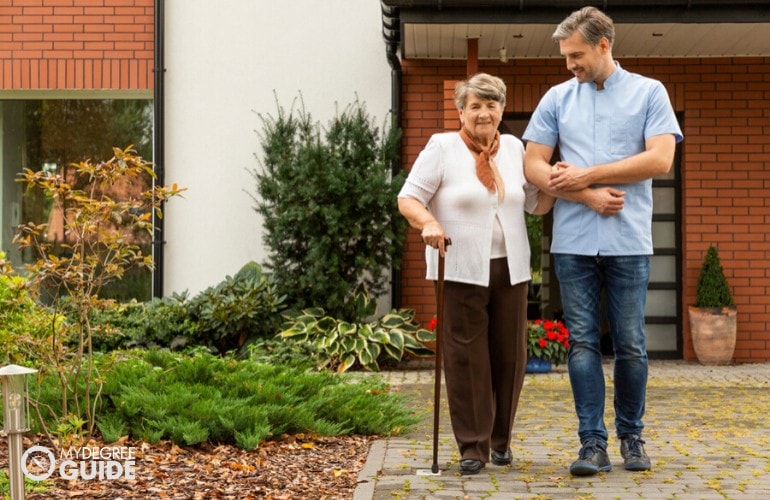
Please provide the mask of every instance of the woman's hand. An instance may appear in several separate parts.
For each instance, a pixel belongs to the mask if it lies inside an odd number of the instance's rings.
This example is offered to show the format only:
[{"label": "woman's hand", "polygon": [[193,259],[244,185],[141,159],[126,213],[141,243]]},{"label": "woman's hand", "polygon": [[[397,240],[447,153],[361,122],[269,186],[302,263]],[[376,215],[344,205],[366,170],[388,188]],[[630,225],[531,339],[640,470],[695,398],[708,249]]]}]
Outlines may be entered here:
[{"label": "woman's hand", "polygon": [[445,256],[446,248],[448,240],[441,225],[436,221],[425,224],[422,229],[421,234],[423,242],[427,245],[438,249],[441,256]]},{"label": "woman's hand", "polygon": [[442,227],[428,210],[418,200],[407,198],[398,198],[398,205],[400,213],[406,218],[411,226],[421,231],[421,238],[425,244],[434,248],[438,248],[441,256],[445,256],[445,251],[450,242],[445,233]]}]

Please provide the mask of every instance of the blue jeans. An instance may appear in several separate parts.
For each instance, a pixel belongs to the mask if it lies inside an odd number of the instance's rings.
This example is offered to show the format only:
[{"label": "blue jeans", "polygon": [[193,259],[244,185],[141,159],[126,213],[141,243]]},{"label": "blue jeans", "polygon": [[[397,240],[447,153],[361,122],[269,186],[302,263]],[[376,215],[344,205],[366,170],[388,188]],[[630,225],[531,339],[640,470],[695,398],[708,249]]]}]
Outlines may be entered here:
[{"label": "blue jeans", "polygon": [[606,445],[608,436],[604,421],[605,385],[600,344],[601,326],[600,303],[602,289],[605,295],[607,316],[615,356],[614,387],[615,426],[618,438],[628,434],[642,434],[648,370],[644,325],[644,314],[649,273],[649,256],[585,256],[566,254],[554,254],[555,271],[559,281],[566,324],[570,334],[570,349],[568,359],[568,368],[579,425],[578,433],[582,444],[593,437]]}]

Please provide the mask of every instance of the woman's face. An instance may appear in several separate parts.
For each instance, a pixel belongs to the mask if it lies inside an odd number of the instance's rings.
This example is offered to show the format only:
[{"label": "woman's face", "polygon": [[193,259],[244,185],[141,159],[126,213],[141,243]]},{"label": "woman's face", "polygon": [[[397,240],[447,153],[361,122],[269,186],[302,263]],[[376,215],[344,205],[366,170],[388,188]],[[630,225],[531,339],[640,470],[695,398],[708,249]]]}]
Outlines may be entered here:
[{"label": "woman's face", "polygon": [[494,137],[502,118],[503,110],[501,104],[494,100],[481,99],[473,93],[469,93],[466,100],[464,109],[460,110],[460,120],[471,136],[484,145],[488,145],[493,141]]}]

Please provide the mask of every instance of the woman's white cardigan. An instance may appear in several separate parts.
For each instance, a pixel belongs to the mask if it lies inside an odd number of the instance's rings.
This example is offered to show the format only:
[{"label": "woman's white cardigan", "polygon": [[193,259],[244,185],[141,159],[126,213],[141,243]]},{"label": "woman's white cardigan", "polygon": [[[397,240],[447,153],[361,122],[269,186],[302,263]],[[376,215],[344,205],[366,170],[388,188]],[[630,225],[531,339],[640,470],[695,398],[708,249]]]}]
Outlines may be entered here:
[{"label": "woman's white cardigan", "polygon": [[[474,157],[462,140],[458,132],[434,134],[415,162],[398,197],[416,199],[426,206],[441,225],[452,242],[446,253],[445,280],[488,287],[493,227],[495,215],[499,217],[503,231],[511,285],[530,280],[530,253],[524,211],[532,212],[537,206],[537,188],[526,181],[523,170],[524,148],[520,139],[508,134],[501,134],[499,152],[495,160],[505,186],[505,198],[501,205],[496,193],[490,193],[477,178]],[[437,280],[438,250],[426,246],[427,280]]]}]

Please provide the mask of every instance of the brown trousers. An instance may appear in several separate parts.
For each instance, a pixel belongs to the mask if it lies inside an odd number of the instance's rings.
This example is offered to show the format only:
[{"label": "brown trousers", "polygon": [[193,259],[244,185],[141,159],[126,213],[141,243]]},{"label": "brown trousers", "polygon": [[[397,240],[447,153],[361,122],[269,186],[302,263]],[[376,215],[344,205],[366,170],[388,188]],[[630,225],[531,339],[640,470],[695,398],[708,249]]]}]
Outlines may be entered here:
[{"label": "brown trousers", "polygon": [[526,282],[511,286],[506,258],[490,260],[490,283],[488,287],[446,281],[444,288],[445,297],[443,327],[444,370],[451,423],[462,459],[475,459],[488,462],[491,449],[504,452],[510,444],[512,428],[525,375],[527,331],[526,316],[528,286]]}]

